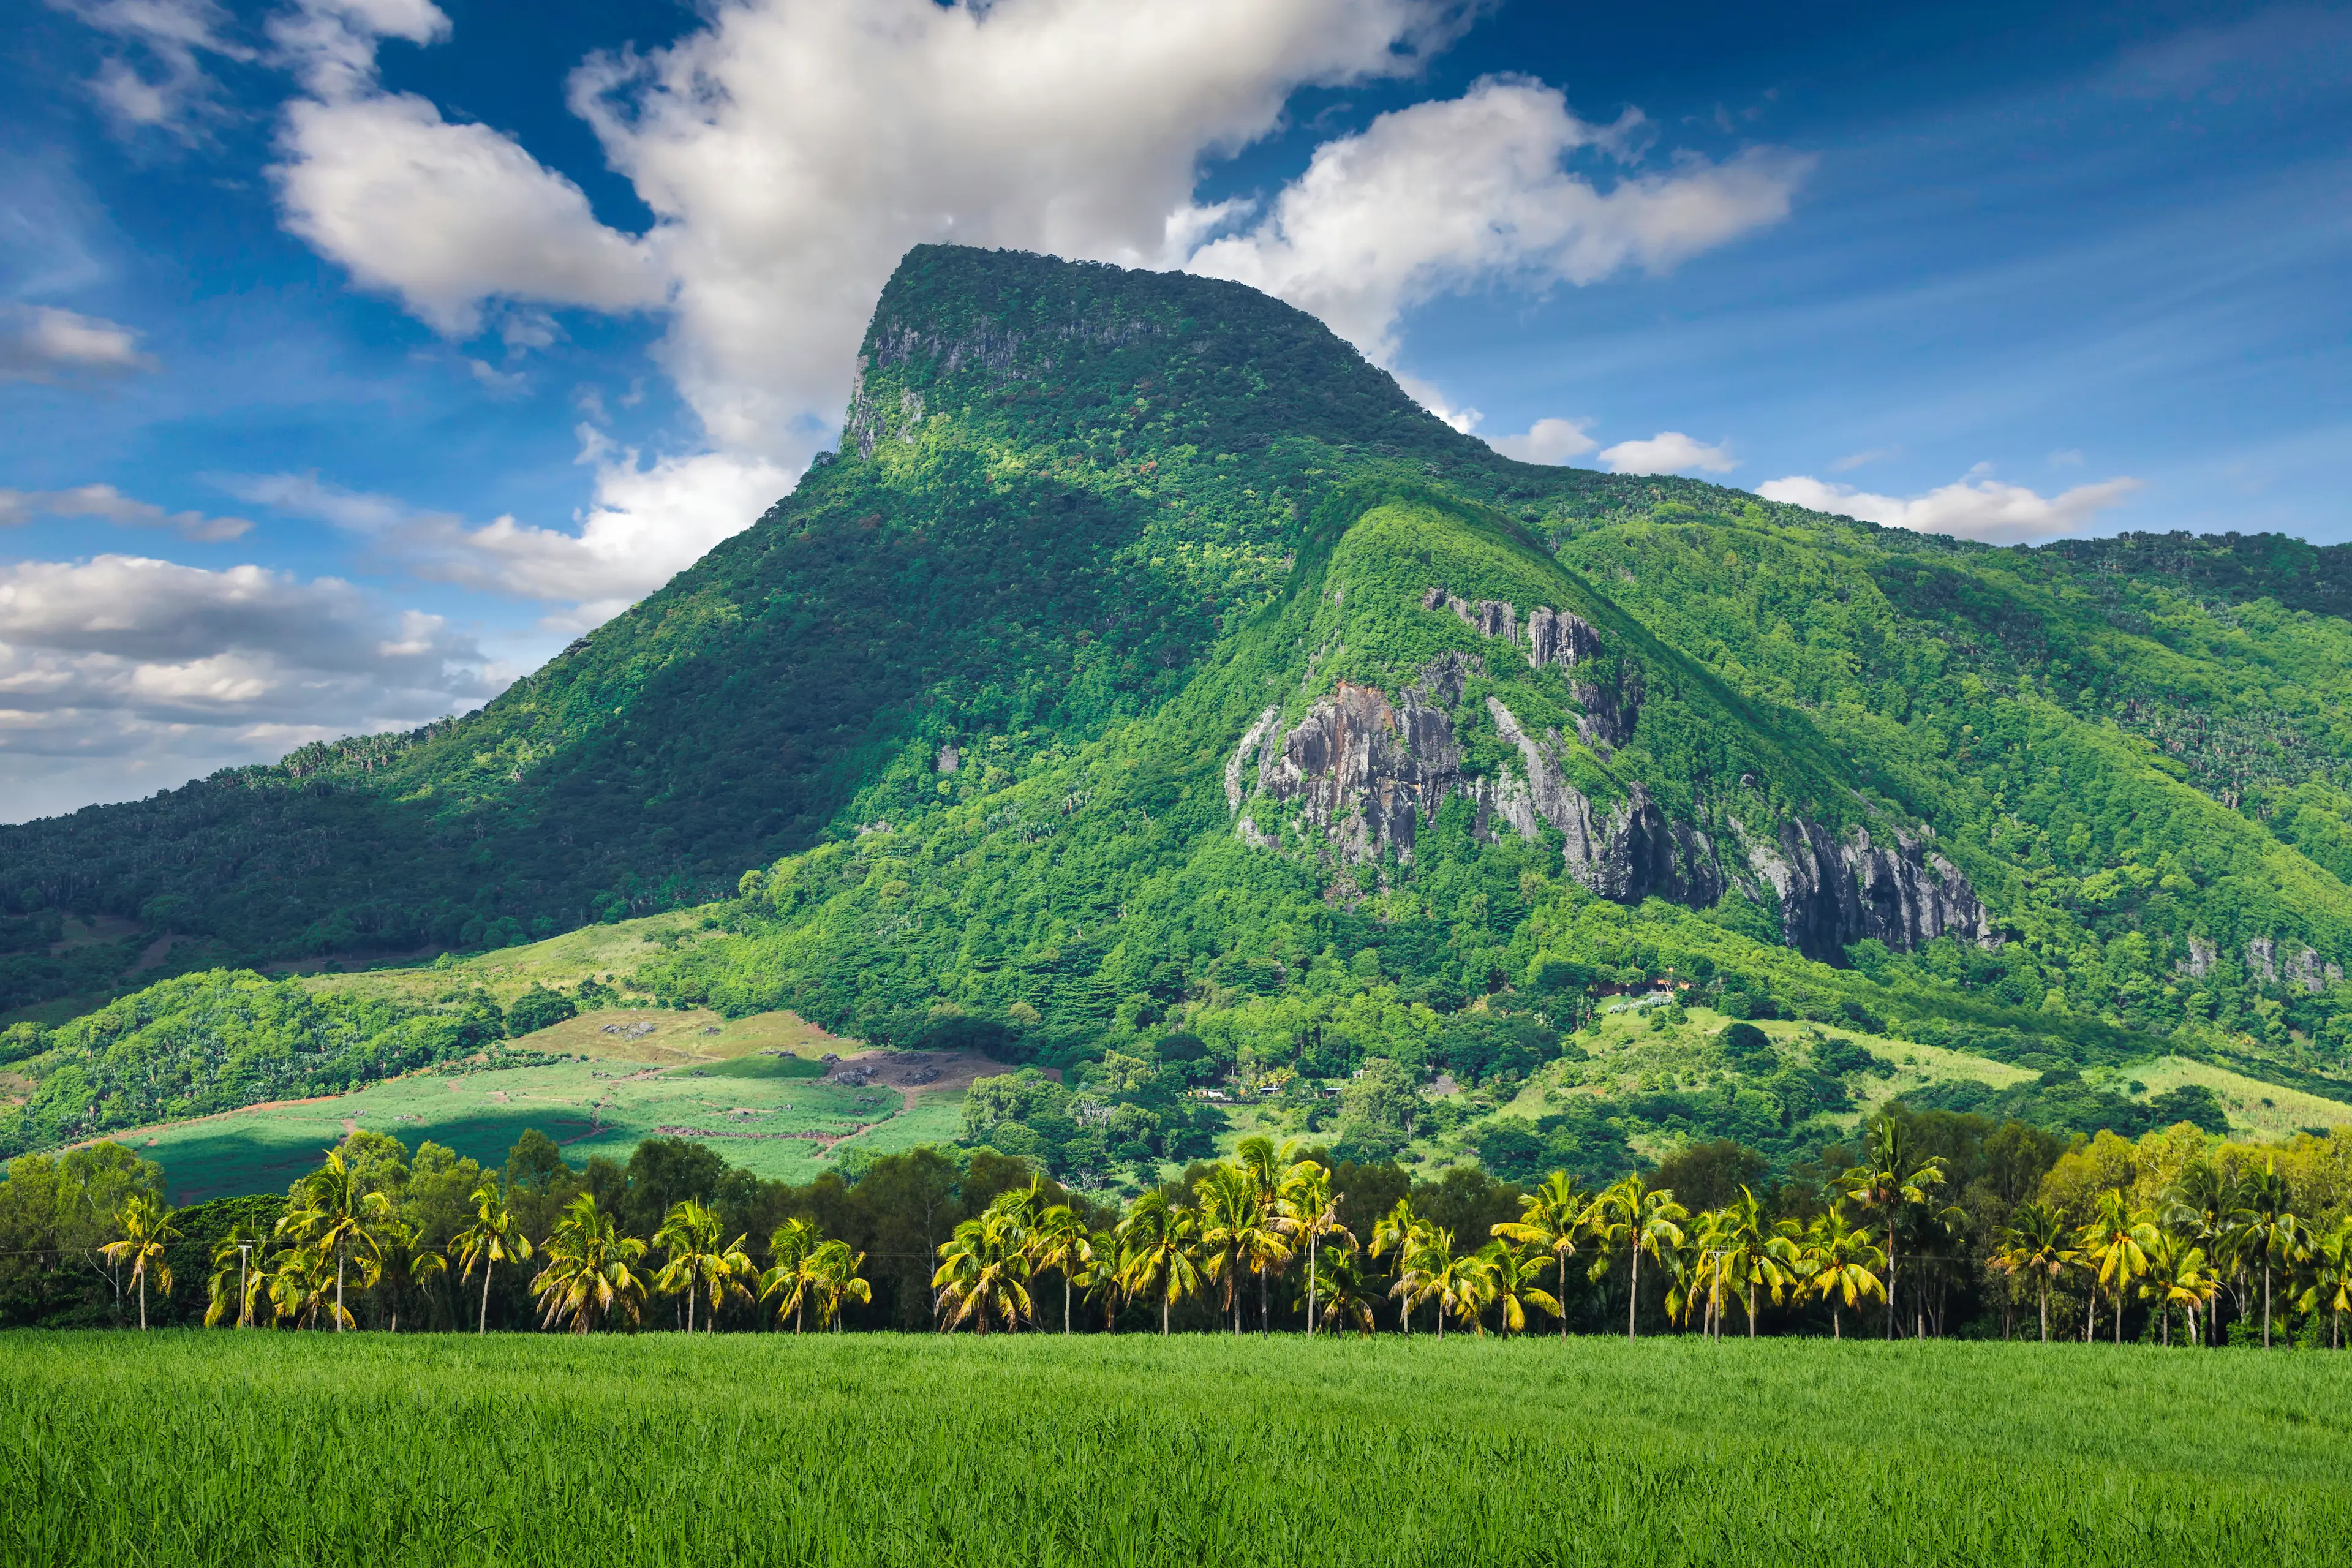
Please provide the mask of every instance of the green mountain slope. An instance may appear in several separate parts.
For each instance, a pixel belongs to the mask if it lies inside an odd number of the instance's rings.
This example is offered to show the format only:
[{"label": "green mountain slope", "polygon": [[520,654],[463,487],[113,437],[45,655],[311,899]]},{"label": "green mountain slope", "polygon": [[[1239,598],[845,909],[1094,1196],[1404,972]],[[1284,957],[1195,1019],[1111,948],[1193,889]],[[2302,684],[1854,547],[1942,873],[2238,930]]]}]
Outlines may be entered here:
[{"label": "green mountain slope", "polygon": [[[1374,1059],[1549,1085],[1540,1138],[1583,1137],[1609,1120],[1727,1129],[1791,1150],[1832,1130],[1840,1092],[1811,1054],[1720,1063],[1643,1092],[1705,1100],[1644,1110],[1575,1084],[1573,1029],[1616,988],[1678,981],[1726,1012],[1878,1031],[2059,1075],[2170,1053],[2341,1099],[2352,956],[2352,629],[2346,556],[2282,540],[2129,540],[2003,552],[1822,517],[1711,485],[1517,465],[1433,419],[1313,320],[1239,286],[1008,254],[920,247],[887,289],[866,342],[841,451],[751,529],[476,715],[406,737],[342,742],[135,804],[0,831],[0,891],[18,911],[104,910],[212,937],[207,957],[508,942],[628,911],[718,900],[709,932],[639,972],[646,989],[738,1013],[787,1005],[834,1029],[901,1042],[958,1037],[1066,1063],[1129,1061],[1132,1104],[1173,1093],[1152,1042],[1177,1031],[1242,1078],[1344,1082]],[[12,1001],[58,988],[37,952],[16,961]]]}]

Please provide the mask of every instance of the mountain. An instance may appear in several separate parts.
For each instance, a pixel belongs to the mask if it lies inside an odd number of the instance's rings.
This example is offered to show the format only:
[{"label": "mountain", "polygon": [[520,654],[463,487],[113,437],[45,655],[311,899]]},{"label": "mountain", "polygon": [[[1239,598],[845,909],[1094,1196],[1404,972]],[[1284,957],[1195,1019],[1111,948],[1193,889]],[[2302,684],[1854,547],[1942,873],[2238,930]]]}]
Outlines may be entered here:
[{"label": "mountain", "polygon": [[[834,1029],[902,1042],[957,1036],[1067,1064],[1139,1051],[1173,1031],[1236,1071],[1345,1080],[1370,1059],[1472,1064],[1549,1054],[1606,994],[1664,982],[1729,1013],[1902,1036],[2056,1075],[2171,1052],[2342,1100],[2352,957],[2352,555],[2285,540],[2166,536],[2008,551],[1880,529],[1697,482],[1520,465],[1443,425],[1311,318],[1238,285],[1015,254],[924,246],[892,278],[864,342],[841,447],[755,524],[476,714],[412,733],[324,744],[141,801],[0,831],[0,892],[31,936],[5,979],[16,1005],[87,981],[40,948],[50,912],[110,913],[207,939],[181,963],[512,942],[639,910],[711,902],[710,931],[641,972],[646,990],[736,1013],[788,1005]],[[1835,1094],[1784,1093],[1771,1137],[1786,1141]]]}]

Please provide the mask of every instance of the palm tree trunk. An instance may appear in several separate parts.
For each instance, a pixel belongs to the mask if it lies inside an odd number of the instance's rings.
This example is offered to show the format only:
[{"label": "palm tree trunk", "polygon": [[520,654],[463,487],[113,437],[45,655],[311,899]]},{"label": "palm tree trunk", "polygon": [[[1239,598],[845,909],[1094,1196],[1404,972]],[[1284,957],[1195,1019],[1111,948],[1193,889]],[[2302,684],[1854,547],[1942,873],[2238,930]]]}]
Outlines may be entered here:
[{"label": "palm tree trunk", "polygon": [[1895,1336],[1896,1313],[1895,1298],[1899,1263],[1898,1251],[1895,1240],[1894,1217],[1890,1214],[1888,1238],[1888,1273],[1886,1287],[1887,1337],[1891,1342]]},{"label": "palm tree trunk", "polygon": [[1163,1337],[1168,1337],[1170,1333],[1170,1319],[1172,1303],[1172,1276],[1171,1285],[1163,1294],[1162,1333]]},{"label": "palm tree trunk", "polygon": [[479,1321],[478,1326],[478,1336],[486,1335],[487,1321],[487,1300],[490,1287],[493,1264],[486,1258],[485,1262],[485,1280],[482,1294]]},{"label": "palm tree trunk", "polygon": [[1635,1314],[1638,1301],[1639,1247],[1638,1242],[1632,1247],[1628,1313],[1628,1333],[1629,1344],[1636,1337]]},{"label": "palm tree trunk", "polygon": [[1833,1341],[1842,1340],[1842,1318],[1833,1298],[1832,1300]]},{"label": "palm tree trunk", "polygon": [[1315,1336],[1317,1325],[1317,1263],[1318,1259],[1317,1237],[1310,1232],[1310,1253],[1307,1332],[1310,1338]]},{"label": "palm tree trunk", "polygon": [[1756,1324],[1757,1308],[1754,1284],[1751,1282],[1746,1295],[1746,1308],[1748,1326],[1748,1337],[1753,1339],[1756,1335]]},{"label": "palm tree trunk", "polygon": [[1270,1335],[1270,1283],[1268,1272],[1261,1268],[1259,1275],[1261,1289],[1261,1321],[1262,1338]]},{"label": "palm tree trunk", "polygon": [[1066,1269],[1065,1274],[1065,1333],[1066,1338],[1071,1331],[1070,1313],[1071,1288],[1068,1274]]},{"label": "palm tree trunk", "polygon": [[344,1327],[343,1289],[344,1260],[342,1242],[338,1243],[338,1262],[336,1289],[336,1331],[339,1334]]},{"label": "palm tree trunk", "polygon": [[145,1306],[145,1277],[143,1269],[140,1276],[139,1286],[140,1323],[142,1333],[147,1330],[147,1319]]},{"label": "palm tree trunk", "polygon": [[2041,1342],[2045,1344],[2049,1342],[2048,1282],[2044,1279],[2040,1286],[2040,1319]]},{"label": "palm tree trunk", "polygon": [[2087,1301],[2087,1313],[2084,1343],[2092,1343],[2095,1330],[2096,1304],[2095,1288]]},{"label": "palm tree trunk", "polygon": [[2266,1257],[2263,1268],[2263,1345],[2265,1349],[2271,1348],[2272,1292],[2272,1269],[2270,1262]]}]

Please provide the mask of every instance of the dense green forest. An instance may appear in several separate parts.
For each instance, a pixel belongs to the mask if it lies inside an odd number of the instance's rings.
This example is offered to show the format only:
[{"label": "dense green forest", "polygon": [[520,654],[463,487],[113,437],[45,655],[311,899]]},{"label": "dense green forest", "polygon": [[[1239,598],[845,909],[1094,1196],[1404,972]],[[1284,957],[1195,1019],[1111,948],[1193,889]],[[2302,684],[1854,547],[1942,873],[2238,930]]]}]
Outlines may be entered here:
[{"label": "dense green forest", "polygon": [[[1058,1072],[976,1097],[972,1132],[1075,1184],[1149,1182],[1215,1142],[1218,1097],[1279,1102],[1347,1159],[1383,1161],[1436,1121],[1492,1172],[1622,1175],[1657,1139],[1736,1139],[1787,1171],[1849,1135],[1874,1037],[1967,1054],[2032,1076],[1928,1084],[1913,1100],[2071,1133],[2230,1124],[2210,1089],[2136,1092],[2116,1073],[2164,1055],[2338,1101],[2352,1099],[2352,556],[2276,539],[2147,537],[2001,551],[1828,518],[1703,483],[1518,465],[1444,426],[1310,318],[1238,285],[929,246],[910,253],[877,307],[841,447],[763,519],[476,715],[400,737],[355,738],[137,802],[0,831],[0,1007],[83,998],[61,1027],[17,1024],[1,1046],[0,1148],[36,1150],[121,1127],[464,1059],[515,1030],[460,986],[416,1005],[320,998],[236,971],[308,955],[493,950],[651,909],[700,906],[699,929],[622,978],[635,995],[739,1015],[788,1006],[836,1033],[900,1046],[966,1046]],[[1580,1065],[1604,1009],[1648,1005],[1681,1056],[1632,1081]],[[1739,1050],[1682,1025],[1696,1010],[1809,1026]],[[63,919],[103,914],[141,923],[117,942],[61,942]]]}]

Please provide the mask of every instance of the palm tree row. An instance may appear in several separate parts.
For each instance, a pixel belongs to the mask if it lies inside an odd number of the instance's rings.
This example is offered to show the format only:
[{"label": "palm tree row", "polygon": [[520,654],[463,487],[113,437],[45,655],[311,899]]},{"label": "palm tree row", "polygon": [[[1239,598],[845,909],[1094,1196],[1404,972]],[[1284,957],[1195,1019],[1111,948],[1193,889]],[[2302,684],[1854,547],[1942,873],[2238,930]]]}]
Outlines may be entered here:
[{"label": "palm tree row", "polygon": [[2330,1345],[2341,1348],[2343,1314],[2352,1309],[2352,1216],[2318,1235],[2294,1211],[2292,1191],[2273,1163],[2236,1179],[2206,1164],[2191,1165],[2157,1208],[2135,1207],[2123,1191],[2102,1192],[2089,1223],[2070,1228],[2047,1205],[2028,1202],[2017,1210],[1990,1261],[1995,1268],[2036,1281],[2042,1340],[2050,1338],[2049,1299],[2053,1285],[2079,1274],[2090,1289],[2083,1337],[2095,1338],[2103,1299],[2114,1339],[2120,1343],[2126,1300],[2150,1302],[2161,1342],[2169,1344],[2176,1314],[2192,1344],[2211,1339],[2221,1293],[2260,1279],[2262,1343],[2272,1345],[2276,1283],[2284,1277],[2298,1310],[2330,1314]]},{"label": "palm tree row", "polygon": [[[1276,1282],[1304,1312],[1306,1332],[1376,1331],[1386,1309],[1396,1331],[1524,1332],[1540,1318],[1569,1332],[1572,1268],[1608,1292],[1622,1287],[1626,1337],[1639,1334],[1646,1301],[1674,1325],[1718,1338],[1731,1317],[1753,1338],[1769,1307],[1820,1305],[1839,1339],[1847,1317],[1877,1301],[1894,1335],[1897,1283],[1960,1229],[1959,1211],[1939,1204],[1942,1165],[1907,1148],[1902,1124],[1884,1118],[1872,1128],[1864,1161],[1836,1178],[1828,1207],[1807,1221],[1775,1217],[1752,1189],[1697,1214],[1639,1174],[1591,1192],[1558,1172],[1518,1197],[1519,1215],[1468,1237],[1417,1213],[1410,1197],[1351,1225],[1325,1157],[1254,1137],[1181,1186],[1148,1191],[1106,1228],[1041,1178],[999,1194],[935,1250],[929,1302],[939,1329],[988,1333],[1039,1326],[1040,1306],[1057,1295],[1065,1334],[1092,1305],[1114,1329],[1121,1309],[1142,1306],[1169,1334],[1178,1305],[1195,1301],[1231,1333],[1273,1330]],[[207,1325],[357,1328],[349,1292],[383,1287],[396,1332],[402,1303],[439,1275],[469,1290],[478,1268],[477,1332],[486,1332],[494,1275],[536,1263],[528,1285],[545,1329],[640,1328],[652,1297],[677,1300],[685,1330],[713,1331],[729,1306],[772,1308],[775,1328],[840,1330],[847,1304],[873,1302],[863,1255],[799,1218],[774,1226],[759,1264],[745,1235],[726,1238],[719,1213],[693,1199],[671,1205],[649,1239],[628,1234],[593,1194],[575,1196],[536,1246],[491,1179],[471,1193],[472,1218],[436,1253],[336,1151],[294,1187],[291,1205],[269,1234],[234,1229],[213,1247]],[[2352,1298],[2352,1218],[2316,1234],[2274,1166],[2236,1173],[2193,1162],[2154,1205],[2120,1190],[2099,1190],[2085,1213],[2031,1201],[2014,1210],[1987,1263],[2032,1289],[2046,1342],[2053,1293],[2085,1300],[2083,1339],[2124,1337],[2126,1310],[2144,1303],[2155,1338],[2212,1343],[2225,1292],[2269,1346],[2281,1298],[2307,1319],[2325,1312],[2336,1347]],[[173,1212],[143,1192],[125,1199],[106,1258],[129,1268],[145,1328],[148,1288],[173,1291],[167,1248],[181,1237]]]}]

